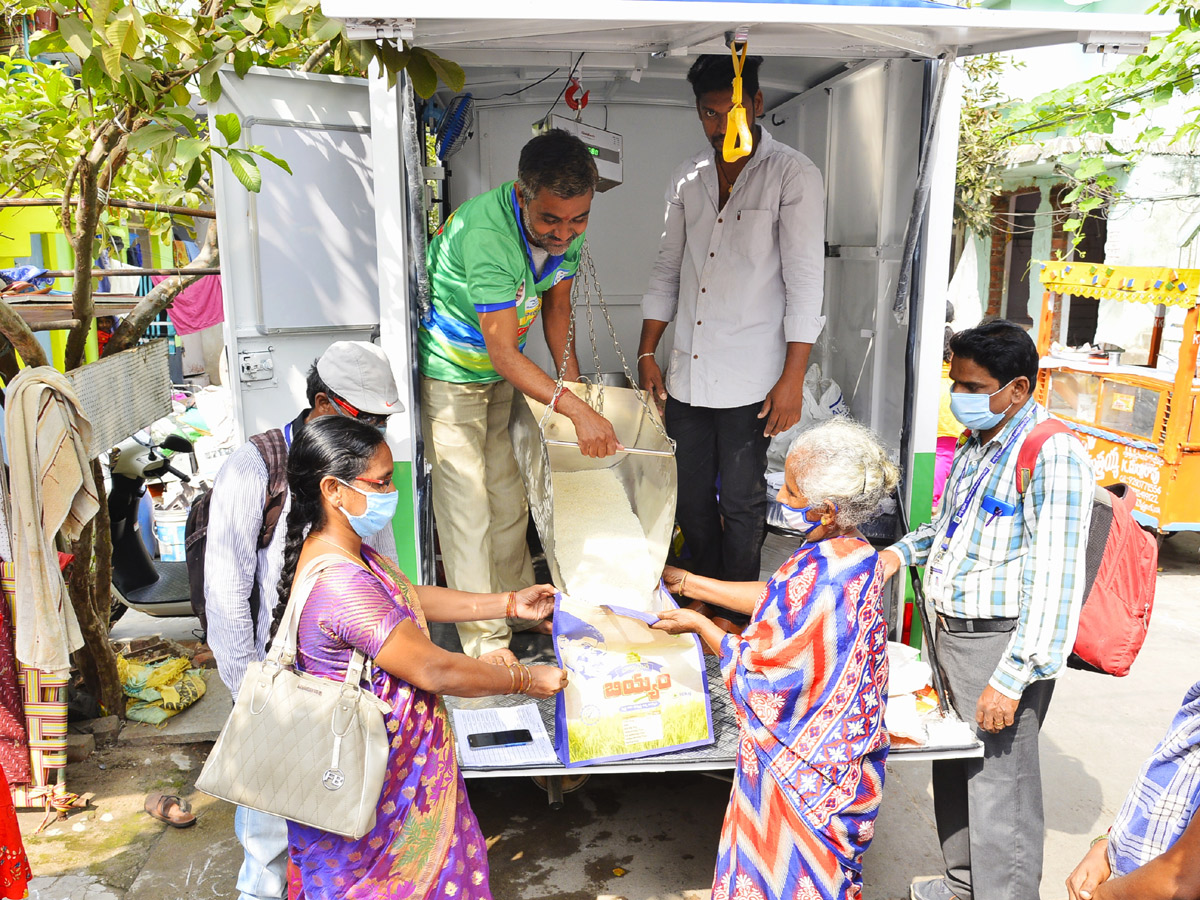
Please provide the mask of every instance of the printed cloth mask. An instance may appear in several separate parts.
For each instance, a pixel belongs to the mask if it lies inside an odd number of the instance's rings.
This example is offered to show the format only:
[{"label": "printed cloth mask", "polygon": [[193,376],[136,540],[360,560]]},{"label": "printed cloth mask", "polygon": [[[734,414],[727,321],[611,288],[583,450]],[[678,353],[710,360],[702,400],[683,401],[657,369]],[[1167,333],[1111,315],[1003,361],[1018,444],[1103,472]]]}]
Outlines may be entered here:
[{"label": "printed cloth mask", "polygon": [[368,538],[378,533],[392,521],[398,506],[399,493],[395,490],[385,493],[367,492],[338,479],[341,484],[361,494],[366,498],[367,504],[365,512],[360,515],[352,515],[343,507],[342,511],[353,529],[361,538]]},{"label": "printed cloth mask", "polygon": [[781,514],[785,527],[806,537],[821,524],[821,520],[809,521],[805,515],[814,508],[810,505],[798,508],[780,502]]},{"label": "printed cloth mask", "polygon": [[986,431],[1000,423],[1011,407],[1011,403],[1002,412],[992,412],[990,405],[991,398],[1012,384],[1013,379],[989,395],[951,392],[950,403],[952,414],[963,426],[974,431]]}]

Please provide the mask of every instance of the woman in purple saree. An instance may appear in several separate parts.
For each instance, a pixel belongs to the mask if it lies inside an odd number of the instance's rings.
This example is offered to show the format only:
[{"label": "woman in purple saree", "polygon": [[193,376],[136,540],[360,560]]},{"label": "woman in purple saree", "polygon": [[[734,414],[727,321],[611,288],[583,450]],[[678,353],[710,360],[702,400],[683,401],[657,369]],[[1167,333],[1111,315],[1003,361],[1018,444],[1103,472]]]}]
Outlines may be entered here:
[{"label": "woman in purple saree", "polygon": [[506,594],[471,594],[430,586],[415,587],[386,559],[361,543],[390,522],[396,506],[392,456],[379,430],[349,418],[328,416],[313,421],[294,442],[288,458],[288,477],[292,495],[276,625],[297,573],[320,556],[343,558],[319,573],[299,619],[298,669],[341,682],[354,648],[373,660],[368,687],[391,707],[384,720],[391,739],[389,761],[374,828],[359,841],[289,822],[289,900],[378,898],[490,900],[486,846],[469,803],[458,767],[449,722],[439,694],[474,697],[521,691],[534,698],[549,697],[565,686],[566,674],[551,666],[520,666],[507,649],[483,661],[443,650],[429,641],[427,621],[452,622],[500,618],[543,619],[553,610],[553,586],[539,585]]}]

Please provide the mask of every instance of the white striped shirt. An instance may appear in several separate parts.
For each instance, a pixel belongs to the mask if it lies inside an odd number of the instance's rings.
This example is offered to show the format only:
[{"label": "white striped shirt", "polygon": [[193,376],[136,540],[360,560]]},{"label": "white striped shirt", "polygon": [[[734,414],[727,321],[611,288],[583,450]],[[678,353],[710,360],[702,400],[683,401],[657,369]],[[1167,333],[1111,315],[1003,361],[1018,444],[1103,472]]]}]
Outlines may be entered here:
[{"label": "white striped shirt", "polygon": [[[291,497],[288,491],[270,544],[264,549],[257,549],[269,482],[268,467],[254,444],[248,441],[227,458],[214,481],[210,510],[205,565],[205,593],[208,643],[218,667],[219,674],[235,699],[249,663],[265,658],[283,559]],[[364,542],[394,562],[397,555],[391,529],[387,528]],[[249,596],[256,579],[261,600],[256,633],[253,629]],[[293,423],[282,430],[290,450]],[[306,419],[311,409],[301,415]]]},{"label": "white striped shirt", "polygon": [[[258,545],[270,476],[265,462],[253,443],[247,442],[228,457],[215,478],[210,509],[205,565],[205,593],[208,642],[218,666],[220,676],[235,698],[249,663],[264,658],[282,565],[286,531],[286,518],[290,509],[290,491],[285,498],[283,508],[269,546],[259,551]],[[256,578],[262,603],[257,622],[257,633],[253,633],[249,597]]]}]

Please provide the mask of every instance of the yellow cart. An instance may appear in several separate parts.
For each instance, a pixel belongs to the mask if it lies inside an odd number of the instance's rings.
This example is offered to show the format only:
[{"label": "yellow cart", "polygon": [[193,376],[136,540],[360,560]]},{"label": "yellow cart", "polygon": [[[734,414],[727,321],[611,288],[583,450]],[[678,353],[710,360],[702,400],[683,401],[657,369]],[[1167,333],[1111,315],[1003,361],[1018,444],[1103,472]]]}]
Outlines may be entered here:
[{"label": "yellow cart", "polygon": [[[1200,531],[1200,375],[1197,371],[1197,322],[1200,311],[1200,270],[1163,267],[1129,267],[1059,261],[1043,263],[1041,280],[1045,290],[1039,332],[1040,371],[1036,398],[1077,433],[1088,449],[1099,484],[1126,483],[1137,492],[1136,519],[1161,534],[1180,531]],[[1051,344],[1062,312],[1064,295],[1157,305],[1157,312],[1147,366],[1136,366],[1067,354],[1051,355]],[[1157,369],[1167,306],[1187,309],[1176,370]]]}]

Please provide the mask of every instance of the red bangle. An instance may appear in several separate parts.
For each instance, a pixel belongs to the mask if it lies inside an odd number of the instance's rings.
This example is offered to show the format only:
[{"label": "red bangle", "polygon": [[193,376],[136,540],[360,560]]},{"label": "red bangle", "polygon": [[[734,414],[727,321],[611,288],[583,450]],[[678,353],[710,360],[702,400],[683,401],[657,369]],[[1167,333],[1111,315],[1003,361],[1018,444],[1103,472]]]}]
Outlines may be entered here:
[{"label": "red bangle", "polygon": [[517,618],[516,613],[516,592],[511,590],[508,594],[506,606],[506,618],[511,619]]},{"label": "red bangle", "polygon": [[552,396],[549,406],[549,410],[556,412],[556,404],[566,390],[565,386],[561,387],[557,387]]}]

